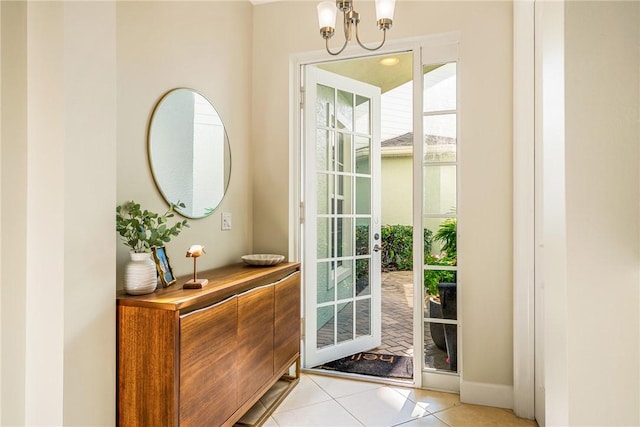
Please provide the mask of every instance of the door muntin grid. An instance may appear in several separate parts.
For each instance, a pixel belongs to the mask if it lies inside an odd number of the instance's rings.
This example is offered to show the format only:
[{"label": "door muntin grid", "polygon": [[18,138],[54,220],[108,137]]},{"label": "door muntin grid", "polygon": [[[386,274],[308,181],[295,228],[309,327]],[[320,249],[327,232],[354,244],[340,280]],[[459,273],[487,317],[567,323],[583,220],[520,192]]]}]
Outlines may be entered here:
[{"label": "door muntin grid", "polygon": [[371,187],[371,99],[364,96],[318,84],[317,89],[318,96],[316,104],[317,124],[316,180],[317,206],[316,218],[317,226],[317,304],[316,308],[317,330],[316,348],[321,349],[356,339],[371,334],[371,288],[370,283],[372,206]]}]

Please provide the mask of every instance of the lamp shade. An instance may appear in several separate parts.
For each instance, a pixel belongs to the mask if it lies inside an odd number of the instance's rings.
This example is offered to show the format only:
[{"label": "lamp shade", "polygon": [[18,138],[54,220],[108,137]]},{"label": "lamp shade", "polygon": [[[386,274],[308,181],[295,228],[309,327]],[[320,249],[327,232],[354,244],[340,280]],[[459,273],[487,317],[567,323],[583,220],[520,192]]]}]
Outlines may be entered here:
[{"label": "lamp shade", "polygon": [[375,0],[377,20],[386,19],[393,20],[394,11],[395,7],[395,0]]},{"label": "lamp shade", "polygon": [[335,2],[329,1],[325,1],[318,4],[317,8],[319,28],[321,29],[326,27],[335,28],[337,9]]}]

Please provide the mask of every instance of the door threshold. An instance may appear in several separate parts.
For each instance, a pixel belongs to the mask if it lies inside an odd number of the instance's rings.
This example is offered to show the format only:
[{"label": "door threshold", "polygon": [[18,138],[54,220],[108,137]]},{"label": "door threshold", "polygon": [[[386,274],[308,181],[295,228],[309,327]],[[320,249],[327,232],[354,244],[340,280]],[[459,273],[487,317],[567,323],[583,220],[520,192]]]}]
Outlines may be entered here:
[{"label": "door threshold", "polygon": [[325,369],[313,368],[302,368],[301,372],[308,374],[318,375],[353,380],[380,384],[385,385],[401,386],[402,387],[415,388],[415,381],[407,379],[406,380],[400,379],[380,377],[337,371],[330,371]]}]

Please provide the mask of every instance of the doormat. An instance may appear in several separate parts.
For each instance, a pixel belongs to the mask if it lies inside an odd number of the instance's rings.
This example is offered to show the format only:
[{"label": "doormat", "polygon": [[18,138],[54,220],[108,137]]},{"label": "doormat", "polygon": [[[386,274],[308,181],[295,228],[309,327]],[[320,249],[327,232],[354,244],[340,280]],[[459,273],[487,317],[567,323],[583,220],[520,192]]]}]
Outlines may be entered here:
[{"label": "doormat", "polygon": [[388,378],[409,379],[413,379],[413,368],[412,357],[372,353],[359,353],[326,363],[315,367],[321,369]]}]

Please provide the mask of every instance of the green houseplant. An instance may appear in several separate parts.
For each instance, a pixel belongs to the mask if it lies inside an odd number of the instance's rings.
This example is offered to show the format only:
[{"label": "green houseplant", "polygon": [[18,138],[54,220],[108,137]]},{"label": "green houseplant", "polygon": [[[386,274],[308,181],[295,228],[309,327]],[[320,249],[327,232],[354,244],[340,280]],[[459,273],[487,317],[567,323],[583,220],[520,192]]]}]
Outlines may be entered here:
[{"label": "green houseplant", "polygon": [[124,287],[126,292],[133,295],[140,295],[153,292],[157,286],[157,271],[155,262],[150,258],[151,248],[163,246],[180,233],[184,227],[188,227],[187,220],[178,221],[170,227],[167,219],[174,217],[175,206],[181,207],[185,206],[179,203],[170,205],[167,211],[161,215],[141,208],[140,204],[130,201],[116,207],[116,230],[121,237],[125,246],[130,248],[130,261],[125,267]]},{"label": "green houseplant", "polygon": [[[448,319],[457,319],[457,300],[456,271],[444,270],[426,270],[425,275],[425,287],[428,294],[428,304],[430,316]],[[451,266],[457,265],[457,218],[449,218],[442,222],[434,235],[433,240],[441,243],[441,253],[437,255],[425,253],[425,262],[430,265]],[[447,352],[447,360],[452,371],[457,371],[457,329],[456,325],[429,322],[432,340],[438,348]]]},{"label": "green houseplant", "polygon": [[[432,254],[425,249],[425,263],[429,265],[450,266],[455,266],[457,263],[457,218],[449,218],[442,222],[433,237],[434,242],[441,241],[441,253],[437,255]],[[455,271],[439,270],[427,270],[425,273],[425,287],[428,294],[434,296],[438,296],[438,284],[448,282],[456,282],[456,276]]]},{"label": "green houseplant", "polygon": [[168,226],[168,219],[174,217],[175,207],[185,207],[184,203],[171,204],[166,212],[161,215],[141,208],[140,204],[130,201],[116,207],[116,230],[122,238],[124,244],[136,253],[150,252],[151,248],[163,246],[180,233],[184,227],[188,227],[187,220],[178,221],[172,226]]}]

